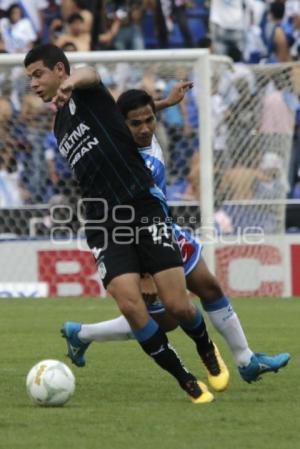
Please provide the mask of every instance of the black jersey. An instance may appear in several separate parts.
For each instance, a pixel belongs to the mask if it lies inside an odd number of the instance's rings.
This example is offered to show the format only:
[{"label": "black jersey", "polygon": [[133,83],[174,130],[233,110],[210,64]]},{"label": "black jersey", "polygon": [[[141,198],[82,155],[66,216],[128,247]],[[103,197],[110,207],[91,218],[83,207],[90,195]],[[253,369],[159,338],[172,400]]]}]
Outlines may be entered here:
[{"label": "black jersey", "polygon": [[[73,170],[81,188],[82,197],[88,199],[87,205],[90,199],[105,199],[109,210],[115,205],[130,203],[153,185],[151,173],[145,166],[143,160],[138,151],[132,136],[114,100],[104,85],[101,82],[98,86],[86,89],[75,89],[69,101],[57,112],[54,129],[54,133],[57,139],[60,152],[67,159]],[[95,207],[96,201],[93,207],[87,207],[87,218],[97,218],[102,215],[101,206]]]}]

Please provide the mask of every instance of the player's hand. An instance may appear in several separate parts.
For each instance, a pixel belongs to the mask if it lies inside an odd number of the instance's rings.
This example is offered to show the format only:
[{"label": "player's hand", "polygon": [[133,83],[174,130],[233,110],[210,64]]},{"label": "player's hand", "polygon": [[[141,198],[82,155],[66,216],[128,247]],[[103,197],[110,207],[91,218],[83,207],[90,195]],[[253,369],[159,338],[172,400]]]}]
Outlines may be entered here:
[{"label": "player's hand", "polygon": [[70,78],[69,78],[64,81],[63,82],[58,89],[57,92],[56,96],[53,98],[52,102],[59,108],[60,108],[69,101],[70,97],[71,97],[74,86]]},{"label": "player's hand", "polygon": [[174,85],[169,94],[167,98],[167,101],[169,105],[170,106],[174,105],[180,102],[184,97],[186,92],[193,87],[194,83],[191,81],[181,81]]}]

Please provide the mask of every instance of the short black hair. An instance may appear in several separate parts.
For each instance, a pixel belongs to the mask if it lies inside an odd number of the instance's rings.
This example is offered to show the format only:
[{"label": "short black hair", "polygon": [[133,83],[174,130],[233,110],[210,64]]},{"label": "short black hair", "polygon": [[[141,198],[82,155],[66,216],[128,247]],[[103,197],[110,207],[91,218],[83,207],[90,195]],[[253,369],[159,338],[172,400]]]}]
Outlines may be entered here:
[{"label": "short black hair", "polygon": [[57,63],[60,62],[64,63],[65,70],[68,75],[70,74],[70,65],[68,60],[65,54],[61,49],[56,46],[52,44],[42,44],[31,49],[27,54],[24,60],[24,65],[26,69],[29,65],[38,61],[42,61],[44,65],[48,68],[52,70]]},{"label": "short black hair", "polygon": [[272,2],[270,6],[270,11],[272,15],[275,19],[283,19],[285,12],[285,4],[280,1],[277,0],[277,1]]},{"label": "short black hair", "polygon": [[74,0],[75,5],[79,8],[82,9],[90,9],[89,6],[88,1],[84,0]]},{"label": "short black hair", "polygon": [[227,54],[233,61],[233,62],[237,63],[242,61],[242,55],[243,57],[241,50],[233,43],[231,44],[229,44]]},{"label": "short black hair", "polygon": [[77,21],[84,22],[84,20],[81,14],[77,13],[74,13],[70,15],[67,19],[67,23],[70,24],[71,24]]},{"label": "short black hair", "polygon": [[149,95],[146,91],[139,89],[131,89],[122,93],[117,100],[117,104],[122,114],[126,119],[129,112],[144,106],[150,105],[154,113],[156,112],[155,107],[154,101],[151,95]]},{"label": "short black hair", "polygon": [[6,11],[6,17],[8,17],[10,19],[12,12],[15,8],[18,8],[21,12],[21,16],[23,17],[24,15],[21,7],[18,3],[15,3],[11,4],[9,8]]}]

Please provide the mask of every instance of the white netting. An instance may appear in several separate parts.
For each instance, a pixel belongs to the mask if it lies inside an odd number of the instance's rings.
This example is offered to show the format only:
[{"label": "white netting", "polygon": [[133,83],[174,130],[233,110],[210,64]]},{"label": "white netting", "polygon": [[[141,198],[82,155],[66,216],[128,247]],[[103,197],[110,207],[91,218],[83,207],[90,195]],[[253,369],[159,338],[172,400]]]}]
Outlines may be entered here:
[{"label": "white netting", "polygon": [[263,65],[255,66],[235,65],[213,62],[213,94],[212,99],[214,134],[213,146],[214,150],[214,208],[217,214],[216,218],[223,232],[236,233],[247,227],[258,228],[268,234],[283,234],[285,227],[285,199],[289,189],[287,178],[294,131],[295,115],[298,103],[299,86],[296,82],[299,65]]},{"label": "white netting", "polygon": [[299,92],[299,64],[289,65],[268,65],[248,66],[213,60],[212,65],[212,108],[213,126],[214,218],[215,228],[220,240],[215,253],[215,272],[225,291],[232,296],[282,296],[290,294],[290,275],[291,263],[288,257],[289,247],[284,243],[286,206],[286,198],[289,190],[288,173],[293,141],[295,119]]}]

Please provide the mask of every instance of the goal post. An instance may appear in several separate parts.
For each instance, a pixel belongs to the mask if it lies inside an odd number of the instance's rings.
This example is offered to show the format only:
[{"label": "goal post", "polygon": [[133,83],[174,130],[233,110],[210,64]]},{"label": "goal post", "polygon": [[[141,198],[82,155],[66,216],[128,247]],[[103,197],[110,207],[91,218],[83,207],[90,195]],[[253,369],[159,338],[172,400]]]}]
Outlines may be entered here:
[{"label": "goal post", "polygon": [[[80,288],[76,290],[68,287],[68,282],[72,277],[71,273],[64,276],[55,275],[65,287],[52,289],[50,272],[55,270],[51,259],[47,268],[45,258],[48,250],[57,248],[57,242],[38,244],[38,238],[55,237],[54,228],[59,238],[64,237],[64,241],[57,250],[66,253],[67,239],[71,237],[69,226],[64,216],[56,219],[53,227],[53,216],[61,197],[74,205],[72,196],[78,193],[68,178],[62,179],[54,186],[50,185],[55,177],[49,170],[53,170],[55,159],[53,146],[37,155],[50,131],[51,119],[48,107],[45,112],[30,93],[29,83],[26,79],[23,67],[24,55],[11,55],[5,54],[0,56],[0,89],[13,105],[16,122],[29,119],[29,123],[21,123],[20,130],[8,121],[5,125],[6,132],[25,147],[16,151],[15,175],[19,175],[23,190],[28,191],[12,205],[4,201],[0,205],[0,233],[2,237],[2,259],[10,261],[9,253],[16,254],[17,263],[9,263],[0,275],[0,284],[9,289],[13,284],[17,288],[40,281],[40,292],[68,294],[80,293]],[[210,112],[210,73],[209,54],[207,50],[153,50],[145,51],[69,53],[68,58],[73,67],[86,63],[94,65],[114,96],[129,88],[142,88],[157,96],[163,97],[171,88],[174,83],[183,79],[192,80],[196,83],[185,111],[181,110],[181,105],[167,116],[160,113],[158,119],[158,132],[166,158],[168,181],[171,190],[177,190],[179,183],[182,190],[187,183],[193,156],[199,153],[199,145],[204,146],[207,157],[211,153]],[[184,217],[184,226],[190,227],[190,214],[195,215],[194,227],[199,227],[201,210],[201,220],[211,221],[213,200],[207,198],[212,192],[212,167],[205,163],[200,168],[203,172],[203,176],[198,177],[207,191],[202,209],[197,191],[193,192],[186,200],[183,194],[179,202],[173,191],[170,202],[177,218],[178,213]],[[30,171],[28,164],[38,155],[41,165],[35,165],[35,170]],[[194,107],[193,124],[188,126],[188,106]],[[29,237],[35,240],[32,244],[22,244],[21,240]],[[71,266],[71,257],[66,257],[64,267]],[[25,260],[32,260],[34,270],[29,268]],[[72,223],[72,232],[77,232],[79,226]],[[73,249],[69,251],[76,259],[77,255]],[[83,288],[82,293],[86,294],[91,290]],[[16,240],[5,241],[6,237],[12,237]],[[63,190],[61,185],[65,179],[66,183]],[[53,258],[58,257],[57,253],[53,252]]]}]

